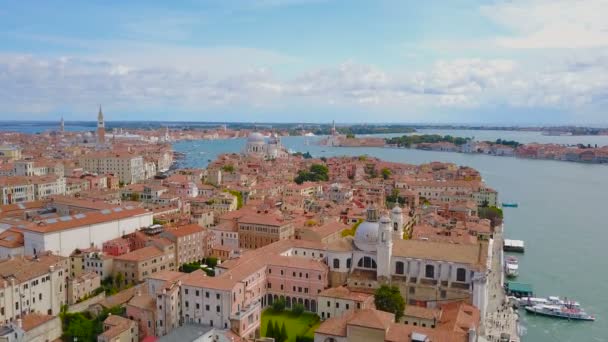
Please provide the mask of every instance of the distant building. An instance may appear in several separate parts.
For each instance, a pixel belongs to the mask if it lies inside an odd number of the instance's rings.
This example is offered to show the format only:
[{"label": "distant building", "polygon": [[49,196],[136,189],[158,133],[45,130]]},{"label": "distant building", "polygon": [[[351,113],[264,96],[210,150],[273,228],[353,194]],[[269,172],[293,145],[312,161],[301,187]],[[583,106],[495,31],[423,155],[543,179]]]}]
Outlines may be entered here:
[{"label": "distant building", "polygon": [[97,144],[101,146],[105,144],[105,124],[101,106],[100,105],[97,120]]},{"label": "distant building", "polygon": [[261,133],[257,132],[252,132],[248,137],[246,146],[245,151],[247,155],[252,156],[257,156],[262,158],[268,160],[287,157],[288,153],[281,143],[279,136],[273,133],[266,143],[265,137]]}]

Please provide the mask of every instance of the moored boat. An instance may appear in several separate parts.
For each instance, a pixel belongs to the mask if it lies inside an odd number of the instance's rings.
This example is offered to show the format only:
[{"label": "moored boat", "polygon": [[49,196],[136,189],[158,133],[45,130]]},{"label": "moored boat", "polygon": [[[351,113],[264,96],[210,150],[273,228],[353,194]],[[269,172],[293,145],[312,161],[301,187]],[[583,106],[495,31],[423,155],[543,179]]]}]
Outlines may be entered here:
[{"label": "moored boat", "polygon": [[545,316],[565,319],[574,320],[594,321],[595,317],[586,313],[585,311],[579,308],[560,305],[541,304],[537,304],[532,306],[526,306],[525,309],[528,312],[536,314]]},{"label": "moored boat", "polygon": [[512,278],[517,277],[518,275],[518,261],[516,257],[512,256],[507,256],[505,260],[505,273],[507,277]]},{"label": "moored boat", "polygon": [[503,207],[507,207],[516,208],[518,207],[518,203],[512,202],[503,202],[502,205]]}]

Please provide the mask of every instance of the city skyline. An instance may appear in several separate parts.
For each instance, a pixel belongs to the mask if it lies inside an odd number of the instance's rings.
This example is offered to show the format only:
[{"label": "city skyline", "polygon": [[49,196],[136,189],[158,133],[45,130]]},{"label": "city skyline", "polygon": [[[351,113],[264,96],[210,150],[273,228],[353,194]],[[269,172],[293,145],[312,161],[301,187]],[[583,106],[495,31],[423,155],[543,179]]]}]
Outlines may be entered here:
[{"label": "city skyline", "polygon": [[499,1],[409,2],[385,1],[372,3],[323,0],[263,0],[255,1],[191,1],[169,7],[161,2],[103,3],[99,2],[47,4],[26,1],[7,4],[0,11],[0,84],[4,90],[0,95],[0,120],[19,119],[53,121],[63,116],[67,122],[94,120],[97,105],[102,102],[108,121],[299,122],[406,123],[464,123],[514,125],[557,124],[606,125],[608,121],[602,109],[606,104],[608,27],[600,17],[608,8],[604,1]]}]

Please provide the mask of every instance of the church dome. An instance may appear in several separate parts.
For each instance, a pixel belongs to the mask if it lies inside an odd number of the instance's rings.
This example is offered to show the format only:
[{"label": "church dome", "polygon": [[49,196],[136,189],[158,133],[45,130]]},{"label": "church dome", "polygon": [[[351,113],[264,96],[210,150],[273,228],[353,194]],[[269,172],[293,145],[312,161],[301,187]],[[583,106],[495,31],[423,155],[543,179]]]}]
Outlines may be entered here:
[{"label": "church dome", "polygon": [[397,214],[401,214],[402,212],[402,210],[400,206],[398,205],[394,205],[396,206],[392,209],[392,213]]},{"label": "church dome", "polygon": [[360,250],[367,251],[375,251],[378,240],[378,234],[379,226],[378,222],[363,221],[357,228],[354,239],[355,244]]},{"label": "church dome", "polygon": [[264,137],[261,133],[257,132],[252,132],[248,137],[248,143],[264,143]]}]

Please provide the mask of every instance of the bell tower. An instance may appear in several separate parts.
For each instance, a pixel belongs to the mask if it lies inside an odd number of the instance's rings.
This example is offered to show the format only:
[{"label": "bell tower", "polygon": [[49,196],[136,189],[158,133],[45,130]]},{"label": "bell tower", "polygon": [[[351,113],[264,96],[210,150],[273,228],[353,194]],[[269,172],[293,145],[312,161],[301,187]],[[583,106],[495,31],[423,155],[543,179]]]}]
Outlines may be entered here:
[{"label": "bell tower", "polygon": [[378,259],[377,266],[377,276],[379,279],[383,278],[390,279],[391,267],[390,268],[391,263],[393,243],[392,240],[393,235],[392,233],[391,220],[387,215],[384,215],[380,218],[378,231],[377,258]]},{"label": "bell tower", "polygon": [[101,145],[105,144],[105,125],[104,118],[101,106],[100,104],[97,120],[97,142],[100,146]]},{"label": "bell tower", "polygon": [[397,204],[395,204],[395,205],[391,212],[392,229],[393,233],[393,239],[403,239],[404,229],[404,224],[405,226],[403,214],[401,207]]}]

